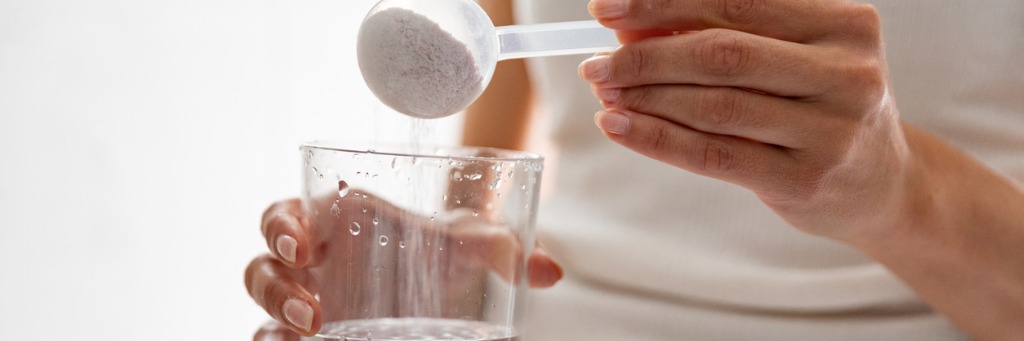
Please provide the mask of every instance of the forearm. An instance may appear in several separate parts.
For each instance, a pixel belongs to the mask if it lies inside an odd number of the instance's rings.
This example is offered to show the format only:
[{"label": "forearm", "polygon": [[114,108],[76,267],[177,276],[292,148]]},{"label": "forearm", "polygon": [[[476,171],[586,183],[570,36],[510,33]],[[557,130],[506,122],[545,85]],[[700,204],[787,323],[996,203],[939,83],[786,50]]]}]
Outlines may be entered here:
[{"label": "forearm", "polygon": [[[531,87],[527,73],[525,60],[520,59],[500,61],[486,90],[466,111],[463,133],[463,144],[507,149],[520,150],[526,147],[533,103]],[[512,0],[483,0],[478,3],[488,14],[496,26],[510,25],[515,23],[512,8]]]},{"label": "forearm", "polygon": [[920,130],[904,125],[904,131],[911,151],[908,166],[906,205],[899,223],[879,235],[853,242],[857,247],[886,266],[909,285],[929,304],[973,335],[984,340],[1010,340],[1024,335],[1024,265],[1024,190],[1018,182],[999,175],[957,149]]}]

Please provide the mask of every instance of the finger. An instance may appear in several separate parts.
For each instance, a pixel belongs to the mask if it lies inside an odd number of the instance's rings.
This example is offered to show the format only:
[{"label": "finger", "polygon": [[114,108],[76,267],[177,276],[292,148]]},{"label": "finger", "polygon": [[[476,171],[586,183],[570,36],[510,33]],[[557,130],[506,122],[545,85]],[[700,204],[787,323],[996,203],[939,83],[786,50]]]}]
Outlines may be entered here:
[{"label": "finger", "polygon": [[665,30],[659,30],[655,29],[653,30],[628,30],[616,31],[616,35],[620,42],[624,44],[655,37],[660,37],[669,36],[680,33],[679,31]]},{"label": "finger", "polygon": [[[304,202],[298,199],[285,200],[274,204],[264,212],[263,225],[263,232],[267,243],[274,256],[290,267],[299,268],[318,265],[321,261],[328,243],[338,242],[337,235],[338,231],[349,232],[351,225],[370,228],[376,225],[373,221],[385,221],[399,225],[405,217],[402,210],[368,192],[353,189],[343,197],[328,195],[313,197]],[[308,211],[322,212],[314,217],[309,217]]]},{"label": "finger", "polygon": [[463,221],[452,223],[444,236],[449,240],[448,245],[452,245],[455,253],[454,259],[463,264],[470,267],[481,267],[491,270],[505,280],[513,282],[518,278],[524,253],[521,243],[514,232],[506,226],[491,224],[481,221],[476,221],[466,218],[455,218]]},{"label": "finger", "polygon": [[725,28],[795,42],[805,42],[821,38],[841,31],[849,18],[866,6],[848,1],[778,0],[697,0],[689,1],[667,0],[592,0],[589,6],[590,13],[607,27],[618,30],[646,30],[655,29],[681,31],[714,28]]},{"label": "finger", "polygon": [[274,320],[271,320],[264,324],[254,335],[253,340],[256,341],[300,341],[300,336],[292,331],[282,324]]},{"label": "finger", "polygon": [[534,288],[544,288],[551,287],[563,277],[563,271],[560,265],[551,258],[551,256],[538,244],[531,253],[527,263],[527,268],[529,285]]},{"label": "finger", "polygon": [[786,171],[794,166],[794,160],[783,149],[746,139],[700,132],[658,117],[611,109],[599,112],[595,116],[595,121],[609,139],[641,154],[694,173],[730,182],[747,188],[759,193],[774,193],[784,188],[789,179],[785,177],[793,172]]},{"label": "finger", "polygon": [[820,141],[822,132],[830,131],[829,126],[837,124],[838,119],[820,114],[811,104],[731,87],[711,87],[687,85],[651,85],[625,88],[593,88],[594,93],[606,107],[651,115],[704,132],[745,138],[771,144],[797,149],[805,148],[813,141]]},{"label": "finger", "polygon": [[277,260],[268,255],[264,255],[253,260],[247,268],[245,274],[245,283],[250,296],[274,318],[285,323],[294,331],[300,334],[309,336],[314,334],[321,327],[321,317],[319,303],[305,287],[313,284],[310,276],[299,270],[290,269]]},{"label": "finger", "polygon": [[746,88],[781,96],[801,98],[817,96],[829,89],[835,80],[829,77],[832,65],[828,50],[823,48],[784,42],[736,31],[715,29],[685,34],[652,38],[624,45],[610,55],[590,58],[580,65],[579,72],[582,78],[603,87],[624,87],[655,84],[694,84],[710,86],[726,86]]},{"label": "finger", "polygon": [[[451,217],[449,223],[451,227],[446,233],[446,237],[450,240],[449,245],[453,245],[456,253],[455,258],[463,264],[472,267],[485,267],[496,273],[505,280],[513,281],[519,276],[520,262],[523,252],[520,241],[512,230],[506,226],[490,224],[465,215],[459,215],[455,212],[456,216]],[[527,270],[528,282],[531,287],[543,288],[552,286],[563,277],[563,270],[538,243],[527,259]]]},{"label": "finger", "polygon": [[309,260],[311,241],[311,225],[305,215],[299,199],[295,198],[274,203],[264,212],[261,227],[266,242],[273,255],[287,265],[294,268],[305,267]]}]

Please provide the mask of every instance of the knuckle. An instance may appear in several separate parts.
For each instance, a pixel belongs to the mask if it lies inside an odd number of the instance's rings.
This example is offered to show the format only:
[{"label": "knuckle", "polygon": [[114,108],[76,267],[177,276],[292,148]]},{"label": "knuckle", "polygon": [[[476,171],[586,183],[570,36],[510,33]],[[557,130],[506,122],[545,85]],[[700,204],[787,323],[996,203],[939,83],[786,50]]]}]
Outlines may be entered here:
[{"label": "knuckle", "polygon": [[651,154],[664,156],[668,154],[668,150],[671,144],[671,133],[667,124],[657,124],[652,126],[648,135],[647,136],[647,141],[646,146]]},{"label": "knuckle", "polygon": [[847,88],[853,89],[853,107],[859,112],[863,112],[863,109],[878,107],[884,100],[888,90],[887,79],[884,67],[880,65],[882,62],[876,59],[872,58],[868,60],[851,63],[845,66],[841,72]]},{"label": "knuckle", "polygon": [[275,316],[283,302],[286,292],[286,285],[281,281],[270,280],[268,281],[263,281],[262,286],[258,295],[258,299],[271,314]]},{"label": "knuckle", "polygon": [[256,297],[252,294],[254,294],[254,282],[256,267],[261,258],[257,258],[252,260],[247,266],[244,272],[244,282],[247,289],[251,296]]},{"label": "knuckle", "polygon": [[625,61],[620,63],[615,63],[619,65],[625,64],[630,66],[624,69],[625,74],[617,74],[612,77],[624,76],[634,81],[645,79],[650,71],[650,53],[644,44],[630,44],[622,47],[620,51],[625,53],[616,53],[616,57],[624,57]]},{"label": "knuckle", "polygon": [[280,202],[275,202],[265,209],[262,214],[262,219],[265,225],[266,223],[274,214],[283,210],[283,204]]},{"label": "knuckle", "polygon": [[650,105],[653,89],[649,86],[638,86],[640,87],[635,87],[623,89],[617,104],[622,107],[641,112],[646,112]]},{"label": "knuckle", "polygon": [[696,152],[699,169],[709,172],[718,173],[726,173],[734,168],[735,154],[724,142],[714,138],[707,138],[699,145],[698,154]]},{"label": "knuckle", "polygon": [[269,255],[264,254],[252,260],[246,268],[244,276],[245,284],[251,297],[261,304],[266,301],[267,287],[267,283],[264,272],[268,262],[269,262]]},{"label": "knuckle", "polygon": [[735,24],[746,25],[755,23],[768,11],[763,11],[767,1],[764,0],[726,0],[719,2],[722,7],[720,10],[722,18],[727,21]]},{"label": "knuckle", "polygon": [[739,101],[739,97],[736,92],[725,89],[717,89],[706,92],[697,99],[697,108],[698,124],[702,124],[714,126],[732,126],[737,125],[740,116],[738,113]]},{"label": "knuckle", "polygon": [[719,30],[713,30],[700,42],[695,50],[696,54],[695,59],[704,65],[705,69],[713,75],[723,77],[731,77],[740,74],[749,62],[751,50],[750,45],[734,34],[730,34]]},{"label": "knuckle", "polygon": [[872,46],[881,46],[882,42],[882,21],[881,16],[877,8],[870,4],[864,3],[858,3],[852,5],[846,15],[847,19],[853,21],[852,26],[856,34],[857,39],[863,41]]},{"label": "knuckle", "polygon": [[292,215],[290,209],[296,202],[292,200],[287,200],[283,201],[279,201],[272,204],[264,210],[261,216],[261,230],[265,235],[268,231],[269,227],[273,224],[280,224],[282,220],[292,218],[297,218]]},{"label": "knuckle", "polygon": [[264,233],[277,232],[287,229],[291,227],[291,223],[295,218],[286,212],[282,211],[277,211],[270,216],[266,221],[266,227]]}]

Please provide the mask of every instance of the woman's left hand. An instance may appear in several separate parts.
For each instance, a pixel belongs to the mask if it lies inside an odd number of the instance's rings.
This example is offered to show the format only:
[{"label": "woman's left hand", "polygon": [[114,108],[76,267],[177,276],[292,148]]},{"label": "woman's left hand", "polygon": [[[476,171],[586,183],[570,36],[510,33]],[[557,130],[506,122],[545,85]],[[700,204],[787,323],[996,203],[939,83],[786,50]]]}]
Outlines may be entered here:
[{"label": "woman's left hand", "polygon": [[845,240],[892,225],[904,213],[901,205],[904,194],[908,148],[888,84],[879,13],[870,5],[840,0],[816,1],[786,0],[680,1],[656,0],[593,0],[589,10],[606,26],[617,30],[625,45],[613,53],[595,56],[580,65],[580,76],[593,84],[594,93],[607,109],[597,113],[595,120],[608,138],[639,153],[686,170],[746,187],[795,227],[809,233]]}]

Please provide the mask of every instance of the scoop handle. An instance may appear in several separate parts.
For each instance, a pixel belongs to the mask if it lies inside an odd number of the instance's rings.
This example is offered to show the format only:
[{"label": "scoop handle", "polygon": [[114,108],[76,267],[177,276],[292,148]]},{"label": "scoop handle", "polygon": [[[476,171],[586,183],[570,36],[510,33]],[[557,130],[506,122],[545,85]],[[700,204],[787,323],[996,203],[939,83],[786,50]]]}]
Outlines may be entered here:
[{"label": "scoop handle", "polygon": [[538,24],[502,26],[495,28],[498,38],[500,47],[498,60],[535,57],[594,53],[612,51],[620,45],[613,31],[600,25],[595,19],[585,21],[576,21]]}]

